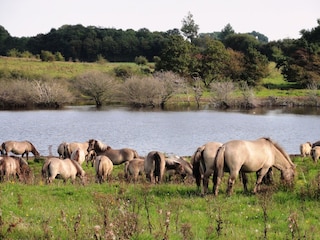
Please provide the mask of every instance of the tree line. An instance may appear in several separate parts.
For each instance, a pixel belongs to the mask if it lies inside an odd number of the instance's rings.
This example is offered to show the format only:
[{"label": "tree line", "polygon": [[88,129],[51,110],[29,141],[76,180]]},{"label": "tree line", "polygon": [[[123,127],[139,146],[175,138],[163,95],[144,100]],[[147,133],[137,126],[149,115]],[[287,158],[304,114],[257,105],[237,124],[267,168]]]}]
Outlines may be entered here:
[{"label": "tree line", "polygon": [[[287,81],[296,83],[296,87],[302,88],[311,85],[320,85],[320,19],[317,21],[318,25],[310,30],[300,30],[300,39],[286,39],[269,42],[267,36],[254,31],[250,33],[236,33],[229,23],[220,32],[206,33],[198,33],[199,27],[194,21],[192,14],[188,14],[183,20],[181,29],[174,29],[163,32],[151,32],[145,28],[135,31],[131,29],[126,30],[94,27],[94,26],[85,27],[81,25],[65,25],[57,29],[52,29],[46,34],[39,34],[33,37],[12,37],[4,27],[0,26],[0,55],[12,57],[35,57],[45,61],[72,61],[93,62],[98,61],[123,62],[135,62],[139,64],[145,64],[149,61],[155,63],[155,72],[171,72],[187,80],[190,86],[198,93],[203,88],[210,89],[219,82],[231,82],[240,86],[258,86],[261,79],[268,75],[269,61],[275,62]],[[118,74],[127,78],[131,76],[124,71]],[[149,70],[144,73],[150,74]],[[98,99],[95,103],[100,104]]]}]

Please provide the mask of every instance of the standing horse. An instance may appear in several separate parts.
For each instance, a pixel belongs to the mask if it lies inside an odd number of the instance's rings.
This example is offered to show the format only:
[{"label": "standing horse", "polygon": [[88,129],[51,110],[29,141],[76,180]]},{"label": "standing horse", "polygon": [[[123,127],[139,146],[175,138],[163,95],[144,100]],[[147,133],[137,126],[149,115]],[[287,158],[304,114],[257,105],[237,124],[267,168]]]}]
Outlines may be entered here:
[{"label": "standing horse", "polygon": [[316,146],[312,148],[311,153],[312,158],[315,163],[317,163],[317,162],[320,157],[320,146]]},{"label": "standing horse", "polygon": [[125,178],[129,181],[131,180],[131,176],[133,177],[133,181],[136,182],[137,182],[138,178],[139,175],[143,175],[145,172],[144,167],[144,163],[145,159],[141,158],[135,158],[135,159],[128,161],[125,164],[124,172]]},{"label": "standing horse", "polygon": [[88,142],[69,142],[71,143],[66,143],[65,146],[65,158],[70,158],[72,153],[78,149],[80,149],[85,152],[87,151],[89,144]]},{"label": "standing horse", "polygon": [[18,155],[22,155],[20,156],[23,157],[25,153],[28,161],[28,153],[31,152],[35,157],[39,157],[40,155],[33,144],[29,141],[20,141],[22,142],[16,141],[5,141],[7,142],[3,142],[1,148],[2,146],[2,151],[5,151],[5,155],[9,156],[8,155],[8,153],[11,152]]},{"label": "standing horse", "polygon": [[261,138],[254,141],[233,140],[222,145],[217,152],[214,169],[214,194],[218,196],[218,188],[221,182],[224,172],[230,172],[227,191],[228,195],[232,195],[233,185],[240,171],[246,173],[259,171],[259,175],[254,188],[254,192],[257,192],[263,178],[272,166],[281,171],[281,178],[288,183],[293,182],[295,171],[295,166],[286,152],[278,145],[268,138]]},{"label": "standing horse", "polygon": [[26,161],[21,158],[22,157],[8,156],[2,156],[4,157],[0,157],[0,179],[3,180],[4,179],[9,180],[11,176],[12,178],[18,177],[20,181],[25,183],[30,179],[31,175],[31,170]]},{"label": "standing horse", "polygon": [[104,144],[100,141],[92,139],[89,140],[89,145],[87,149],[88,153],[93,150],[96,152],[96,155],[104,155],[110,158],[114,165],[119,165],[126,162],[139,157],[137,152],[135,150],[128,148],[117,149],[113,149],[109,146]]},{"label": "standing horse", "polygon": [[63,159],[67,157],[66,154],[66,149],[67,143],[65,142],[61,142],[63,143],[60,143],[57,149],[57,151],[59,158],[62,158]]},{"label": "standing horse", "polygon": [[100,184],[109,179],[112,173],[113,168],[113,164],[111,160],[106,156],[102,155],[96,157],[94,165],[95,165],[96,177],[96,182],[100,183]]},{"label": "standing horse", "polygon": [[144,167],[146,175],[146,177],[150,182],[155,183],[161,183],[162,180],[165,173],[166,163],[165,157],[163,153],[156,151],[152,151],[150,152],[149,152],[144,162]]},{"label": "standing horse", "polygon": [[303,158],[307,156],[310,156],[311,154],[312,144],[311,142],[307,142],[300,145],[300,152],[302,158],[303,156]]},{"label": "standing horse", "polygon": [[222,146],[222,143],[218,142],[209,142],[204,145],[198,148],[192,156],[191,159],[191,163],[193,166],[193,176],[195,177],[197,186],[200,190],[201,186],[201,179],[202,181],[202,185],[201,194],[203,195],[207,193],[208,191],[209,177],[213,174],[215,158],[217,151],[220,146]]},{"label": "standing horse", "polygon": [[72,183],[73,183],[77,176],[81,179],[83,184],[85,183],[85,172],[82,168],[79,163],[73,160],[66,158],[68,159],[61,159],[53,157],[46,160],[42,167],[42,177],[45,178],[47,183],[50,183],[58,176],[64,180],[64,184],[70,178]]}]

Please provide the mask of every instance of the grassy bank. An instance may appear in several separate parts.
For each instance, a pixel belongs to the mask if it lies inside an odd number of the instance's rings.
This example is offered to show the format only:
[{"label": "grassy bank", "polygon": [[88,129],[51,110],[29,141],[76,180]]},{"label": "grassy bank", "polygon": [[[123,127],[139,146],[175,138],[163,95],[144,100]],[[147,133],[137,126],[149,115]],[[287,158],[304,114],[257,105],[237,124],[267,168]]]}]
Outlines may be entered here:
[{"label": "grassy bank", "polygon": [[[88,182],[84,187],[78,183],[73,185],[68,182],[65,186],[61,180],[55,180],[52,185],[45,185],[40,176],[41,162],[30,162],[34,175],[33,183],[25,184],[16,181],[4,182],[0,184],[0,239],[100,239],[112,239],[112,234],[118,239],[256,239],[317,239],[320,233],[319,224],[320,191],[319,186],[319,173],[320,167],[309,158],[303,159],[296,157],[292,160],[297,164],[297,169],[294,187],[290,188],[282,186],[279,180],[279,172],[275,170],[275,182],[273,186],[264,186],[258,195],[244,194],[241,182],[237,181],[234,194],[230,197],[225,196],[226,183],[228,174],[224,177],[219,197],[213,197],[211,193],[205,197],[201,197],[192,178],[187,180],[183,183],[178,179],[158,185],[149,185],[143,178],[136,184],[126,182],[123,176],[123,166],[116,166],[111,181],[100,185],[94,182],[94,173],[92,168],[83,166],[88,175]],[[255,174],[249,174],[249,189],[253,189]]]}]

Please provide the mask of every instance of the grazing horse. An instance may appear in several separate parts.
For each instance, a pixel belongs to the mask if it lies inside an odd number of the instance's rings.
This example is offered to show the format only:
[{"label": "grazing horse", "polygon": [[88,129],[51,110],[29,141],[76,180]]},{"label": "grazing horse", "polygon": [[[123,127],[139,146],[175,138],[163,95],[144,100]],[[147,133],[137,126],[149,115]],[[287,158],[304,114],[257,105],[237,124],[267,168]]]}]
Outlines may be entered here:
[{"label": "grazing horse", "polygon": [[312,158],[315,163],[317,163],[317,162],[320,157],[320,146],[316,146],[312,148],[311,153]]},{"label": "grazing horse", "polygon": [[90,139],[89,141],[89,145],[87,149],[88,153],[93,150],[96,152],[96,155],[104,155],[110,158],[114,165],[119,165],[126,162],[139,157],[137,152],[135,150],[128,148],[117,149],[113,149],[109,146],[104,144],[100,141],[94,139]]},{"label": "grazing horse", "polygon": [[106,156],[102,155],[96,157],[94,165],[95,165],[96,177],[96,182],[100,183],[100,184],[109,179],[112,173],[113,168],[113,164],[111,160]]},{"label": "grazing horse", "polygon": [[31,152],[35,157],[39,157],[40,155],[33,144],[29,141],[5,141],[7,142],[3,142],[1,147],[3,152],[4,150],[6,155],[8,156],[8,153],[11,152],[18,155],[22,155],[20,156],[23,157],[25,153],[28,161],[28,153]]},{"label": "grazing horse", "polygon": [[218,196],[218,188],[221,182],[224,172],[230,172],[227,191],[228,195],[232,195],[233,185],[240,171],[246,173],[259,171],[259,175],[254,188],[254,192],[257,192],[263,178],[272,166],[281,171],[281,177],[285,182],[290,183],[293,181],[295,173],[295,166],[286,152],[278,145],[268,138],[261,138],[253,141],[235,140],[227,142],[220,147],[216,155],[214,170],[214,194]]},{"label": "grazing horse", "polygon": [[202,181],[202,186],[201,193],[202,195],[207,194],[208,190],[209,179],[212,174],[213,174],[215,158],[217,151],[220,146],[222,146],[222,143],[218,142],[209,142],[199,147],[198,148],[192,156],[191,159],[191,163],[193,166],[193,176],[194,176],[196,180],[196,184],[199,189],[201,188],[201,179]]},{"label": "grazing horse", "polygon": [[192,176],[193,174],[193,168],[191,164],[182,157],[178,156],[169,156],[171,157],[166,157],[166,172],[170,180],[173,175],[180,175],[182,180],[183,181],[186,177],[187,176]]},{"label": "grazing horse", "polygon": [[303,157],[310,156],[312,147],[312,143],[311,142],[307,142],[300,145],[300,151],[301,157]]},{"label": "grazing horse", "polygon": [[5,177],[8,181],[12,176],[13,178],[18,177],[20,181],[26,183],[29,178],[30,180],[31,174],[31,170],[27,162],[20,157],[10,156],[2,156],[4,157],[0,157],[0,179],[3,181]]},{"label": "grazing horse", "polygon": [[80,149],[82,148],[77,148],[76,150],[72,152],[70,159],[73,160],[74,160],[80,164],[81,166],[82,164],[86,159],[86,150]]},{"label": "grazing horse", "polygon": [[72,183],[73,183],[77,176],[81,179],[83,184],[85,183],[85,172],[82,168],[79,163],[73,160],[66,158],[68,159],[61,159],[53,157],[46,160],[42,167],[42,177],[45,178],[47,183],[50,183],[58,176],[64,180],[64,184],[70,178]]},{"label": "grazing horse", "polygon": [[161,182],[163,179],[165,173],[166,163],[165,157],[163,153],[156,151],[153,151],[149,152],[144,162],[144,167],[146,175],[146,177],[150,182],[155,183],[161,183]]},{"label": "grazing horse", "polygon": [[144,163],[145,159],[143,158],[135,158],[135,159],[128,161],[125,164],[124,172],[125,178],[129,181],[131,180],[131,176],[133,177],[133,181],[136,182],[137,182],[138,178],[139,175],[143,175],[145,172],[144,167]]}]

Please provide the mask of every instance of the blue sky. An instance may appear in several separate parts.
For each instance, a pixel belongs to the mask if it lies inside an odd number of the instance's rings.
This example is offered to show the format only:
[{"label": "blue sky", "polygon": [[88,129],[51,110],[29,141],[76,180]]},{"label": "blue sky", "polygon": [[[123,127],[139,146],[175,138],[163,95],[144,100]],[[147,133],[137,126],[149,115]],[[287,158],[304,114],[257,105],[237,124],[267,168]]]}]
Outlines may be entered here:
[{"label": "blue sky", "polygon": [[299,32],[303,29],[309,30],[317,26],[317,21],[320,17],[320,0],[270,0],[266,1],[258,0],[178,0],[163,0],[159,1],[149,0],[118,0],[114,1],[104,0],[10,0],[0,0],[0,24],[13,36],[19,37],[24,36],[34,36],[39,33],[47,33],[53,28],[58,28],[65,24],[81,24],[85,26],[93,26],[105,28],[128,29],[138,30],[145,27],[151,31],[165,31],[176,28],[181,29],[182,21],[190,12],[193,16],[195,23],[199,25],[199,33],[205,33],[219,31],[229,23],[237,33],[256,31],[265,35],[271,40],[279,40],[287,38],[300,38]]}]

